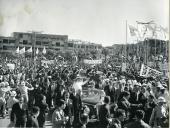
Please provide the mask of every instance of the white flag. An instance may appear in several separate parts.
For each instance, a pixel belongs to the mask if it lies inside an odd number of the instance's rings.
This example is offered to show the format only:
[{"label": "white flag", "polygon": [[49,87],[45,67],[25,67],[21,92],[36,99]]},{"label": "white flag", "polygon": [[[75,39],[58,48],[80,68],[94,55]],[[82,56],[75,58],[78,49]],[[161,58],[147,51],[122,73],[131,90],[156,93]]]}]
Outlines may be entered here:
[{"label": "white flag", "polygon": [[19,53],[20,52],[19,47],[18,47],[16,51],[16,53]]},{"label": "white flag", "polygon": [[129,25],[129,28],[131,36],[136,36],[138,31],[137,28],[133,27],[134,26]]},{"label": "white flag", "polygon": [[27,51],[28,53],[32,53],[32,47],[30,47]]},{"label": "white flag", "polygon": [[25,53],[25,48],[26,47],[22,48],[19,52],[21,54]]},{"label": "white flag", "polygon": [[46,48],[44,46],[42,53],[45,54],[46,54]]},{"label": "white flag", "polygon": [[39,52],[38,48],[37,47],[36,54],[40,53]]}]

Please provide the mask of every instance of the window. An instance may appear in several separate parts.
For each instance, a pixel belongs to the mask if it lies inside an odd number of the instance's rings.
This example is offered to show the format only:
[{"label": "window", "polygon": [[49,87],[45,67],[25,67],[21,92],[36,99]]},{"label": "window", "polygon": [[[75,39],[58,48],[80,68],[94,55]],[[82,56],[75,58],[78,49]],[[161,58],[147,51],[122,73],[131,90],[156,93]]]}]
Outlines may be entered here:
[{"label": "window", "polygon": [[23,44],[28,44],[28,41],[27,40],[23,40]]},{"label": "window", "polygon": [[81,48],[85,48],[85,46],[83,45],[81,45]]},{"label": "window", "polygon": [[60,42],[56,42],[56,46],[60,46]]},{"label": "window", "polygon": [[23,34],[19,34],[19,38],[23,38]]},{"label": "window", "polygon": [[57,48],[54,50],[58,51],[61,49]]},{"label": "window", "polygon": [[40,41],[36,41],[36,45],[41,45],[41,42]]},{"label": "window", "polygon": [[28,42],[29,45],[32,45],[32,42]]},{"label": "window", "polygon": [[7,46],[3,46],[3,50],[8,50],[8,47]]},{"label": "window", "polygon": [[49,44],[49,42],[43,42],[42,41],[43,45],[48,46]]},{"label": "window", "polygon": [[73,43],[68,43],[68,47],[73,47]]},{"label": "window", "polygon": [[19,44],[23,44],[23,42],[19,42]]},{"label": "window", "polygon": [[11,43],[15,43],[15,40],[9,40],[10,45]]},{"label": "window", "polygon": [[8,39],[3,39],[3,43],[8,43]]}]

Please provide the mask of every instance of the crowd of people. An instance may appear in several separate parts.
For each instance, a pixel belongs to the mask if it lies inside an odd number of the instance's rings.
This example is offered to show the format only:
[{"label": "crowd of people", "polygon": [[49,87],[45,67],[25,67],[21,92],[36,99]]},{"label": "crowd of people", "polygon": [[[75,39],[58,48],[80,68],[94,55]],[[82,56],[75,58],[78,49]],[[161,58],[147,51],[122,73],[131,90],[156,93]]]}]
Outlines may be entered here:
[{"label": "crowd of people", "polygon": [[[15,65],[15,69],[11,70],[4,65],[14,62],[14,60],[9,60],[1,61],[0,68],[0,100],[1,116],[5,118],[9,114],[11,127],[38,127],[45,127],[46,120],[50,120],[54,128],[84,128],[88,127],[109,128],[146,128],[157,127],[164,128],[169,126],[169,110],[168,112],[169,104],[169,95],[168,80],[160,78],[152,79],[133,77],[129,77],[118,72],[108,65],[92,65],[94,66],[75,64],[70,65],[66,63],[62,64],[54,64],[46,66],[40,64],[36,64],[29,65],[20,63],[20,65]],[[80,89],[74,88],[74,84],[78,81],[82,81],[81,87],[85,85],[91,89],[104,90],[104,96],[100,97],[100,102],[93,106],[96,109],[95,118],[89,114],[93,111],[90,106],[85,104],[82,100],[83,90],[80,86]]]}]

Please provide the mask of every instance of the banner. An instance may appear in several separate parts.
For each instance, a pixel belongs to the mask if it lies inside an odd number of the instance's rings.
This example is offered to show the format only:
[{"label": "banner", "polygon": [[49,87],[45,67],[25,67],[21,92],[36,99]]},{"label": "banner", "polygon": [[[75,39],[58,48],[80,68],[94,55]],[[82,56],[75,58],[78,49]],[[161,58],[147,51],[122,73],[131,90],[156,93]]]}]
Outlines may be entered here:
[{"label": "banner", "polygon": [[92,60],[84,59],[84,63],[87,64],[102,64],[102,60]]},{"label": "banner", "polygon": [[142,64],[140,72],[140,76],[149,77],[156,77],[162,75],[162,73],[155,69],[153,69],[143,64]]},{"label": "banner", "polygon": [[15,68],[15,64],[9,63],[7,65],[10,70],[14,70]]},{"label": "banner", "polygon": [[54,64],[54,60],[41,60],[42,65]]},{"label": "banner", "polygon": [[126,63],[122,63],[122,72],[125,72],[126,70],[126,65],[127,67]]}]

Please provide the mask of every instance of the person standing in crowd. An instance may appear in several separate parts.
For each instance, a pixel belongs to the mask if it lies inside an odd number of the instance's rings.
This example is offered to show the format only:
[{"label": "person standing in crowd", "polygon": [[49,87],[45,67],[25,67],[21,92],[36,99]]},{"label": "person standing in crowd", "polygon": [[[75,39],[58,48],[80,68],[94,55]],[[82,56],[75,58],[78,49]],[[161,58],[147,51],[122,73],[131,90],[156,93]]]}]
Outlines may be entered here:
[{"label": "person standing in crowd", "polygon": [[143,121],[144,116],[145,114],[143,110],[137,110],[135,115],[136,119],[136,121],[129,123],[124,126],[124,128],[151,128],[148,124]]},{"label": "person standing in crowd", "polygon": [[7,105],[8,113],[9,117],[10,117],[12,109],[12,106],[19,101],[17,100],[19,99],[14,98],[16,97],[16,91],[12,91],[10,97],[7,101]]},{"label": "person standing in crowd", "polygon": [[38,106],[40,110],[39,115],[37,119],[38,119],[39,126],[40,128],[44,128],[45,122],[46,113],[48,110],[48,106],[46,102],[46,98],[42,93],[39,97],[39,104],[36,105]]},{"label": "person standing in crowd", "polygon": [[115,114],[115,117],[113,121],[112,122],[111,126],[108,128],[122,128],[122,124],[123,124],[125,117],[126,119],[125,111],[122,109],[118,109]]},{"label": "person standing in crowd", "polygon": [[89,118],[87,114],[83,114],[81,117],[81,125],[83,125],[79,128],[86,128],[87,123],[88,125],[89,119]]},{"label": "person standing in crowd", "polygon": [[136,83],[133,88],[133,90],[130,94],[129,102],[133,104],[138,104],[139,102],[139,98],[140,88],[141,84],[140,83]]},{"label": "person standing in crowd", "polygon": [[125,110],[126,116],[126,121],[127,121],[132,118],[133,115],[134,117],[134,112],[132,114],[132,110],[133,111],[135,111],[131,108],[134,107],[138,108],[142,106],[141,104],[132,104],[129,102],[130,94],[129,92],[124,91],[122,96],[124,97],[119,101],[118,102],[118,108]]},{"label": "person standing in crowd", "polygon": [[10,88],[7,83],[6,85],[5,82],[1,82],[0,85],[0,110],[2,106],[2,111],[1,111],[3,119],[4,118],[6,114],[5,109],[6,111],[6,98],[5,100],[6,93],[10,91]]},{"label": "person standing in crowd", "polygon": [[32,112],[30,116],[29,115],[26,123],[26,127],[31,128],[39,128],[39,124],[37,118],[39,115],[40,109],[37,107],[33,107],[32,110]]},{"label": "person standing in crowd", "polygon": [[73,126],[75,127],[79,127],[81,123],[80,122],[80,114],[82,107],[82,103],[80,95],[81,97],[81,90],[80,89],[76,91],[74,88],[72,91],[72,95],[71,93],[70,98],[72,99],[73,105],[73,114],[74,112],[73,116],[74,114]]},{"label": "person standing in crowd", "polygon": [[28,111],[27,106],[24,102],[24,98],[22,95],[19,99],[19,102],[14,104],[12,108],[11,115],[11,121],[14,125],[15,123],[15,127],[24,128],[26,125],[26,123],[28,115]]},{"label": "person standing in crowd", "polygon": [[65,86],[63,82],[62,86],[61,84],[58,91],[57,90],[54,100],[56,101],[54,103],[56,104],[58,101],[62,99],[63,101],[64,99]]},{"label": "person standing in crowd", "polygon": [[155,101],[154,100],[154,96],[153,95],[149,95],[147,100],[147,104],[146,102],[144,109],[145,113],[144,121],[149,124],[149,122],[152,112],[156,105]]},{"label": "person standing in crowd", "polygon": [[71,127],[73,118],[73,104],[71,99],[70,98],[70,93],[66,91],[64,95],[64,100],[66,104],[66,106],[64,110],[65,115],[69,117],[69,119],[66,125],[67,127]]},{"label": "person standing in crowd", "polygon": [[[20,83],[19,88],[21,94],[24,98],[24,102],[27,103],[28,103],[29,98],[28,95],[28,90],[33,90],[34,89],[31,84],[27,83],[29,82],[21,81],[21,85]],[[26,86],[26,84],[27,84],[27,85]],[[28,86],[29,86],[29,87],[28,88]]]},{"label": "person standing in crowd", "polygon": [[166,102],[166,101],[164,97],[159,97],[158,100],[158,105],[153,109],[149,123],[150,126],[155,127],[168,127],[168,121],[169,123],[168,118],[168,112],[166,104],[165,106]]},{"label": "person standing in crowd", "polygon": [[144,108],[147,102],[147,98],[148,98],[146,94],[146,87],[143,85],[141,88],[141,90],[139,94],[139,102],[138,103],[142,104],[142,105],[141,109],[144,110]]},{"label": "person standing in crowd", "polygon": [[70,117],[65,117],[63,109],[64,111],[65,107],[65,102],[63,100],[59,100],[56,105],[57,105],[57,107],[55,111],[53,112],[52,116],[52,120],[53,128],[64,128],[69,118]]},{"label": "person standing in crowd", "polygon": [[117,83],[118,85],[117,89],[115,91],[115,100],[116,104],[120,99],[120,96],[122,96],[122,94],[124,91],[124,87],[126,83],[127,82],[123,79],[121,80]]},{"label": "person standing in crowd", "polygon": [[115,92],[115,88],[113,86],[111,80],[110,82],[109,80],[108,85],[105,86],[104,89],[106,96],[110,96],[111,102],[114,103]]},{"label": "person standing in crowd", "polygon": [[110,110],[109,106],[110,102],[110,97],[108,96],[107,95],[104,99],[104,104],[100,107],[99,112],[99,127],[104,128],[108,128],[109,125],[111,121],[110,118]]}]

